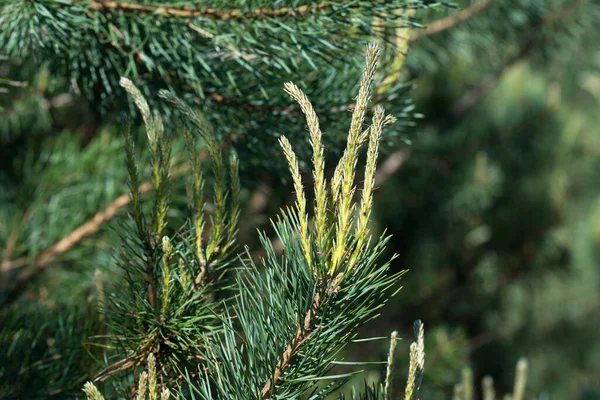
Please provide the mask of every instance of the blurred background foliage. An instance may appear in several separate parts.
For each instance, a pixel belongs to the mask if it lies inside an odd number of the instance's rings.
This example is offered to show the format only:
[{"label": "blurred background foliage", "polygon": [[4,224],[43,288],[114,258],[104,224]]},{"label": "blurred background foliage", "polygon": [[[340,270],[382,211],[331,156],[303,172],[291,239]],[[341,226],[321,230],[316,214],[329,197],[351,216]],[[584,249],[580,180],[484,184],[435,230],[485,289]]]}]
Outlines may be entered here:
[{"label": "blurred background foliage", "polygon": [[[84,5],[74,18],[63,9],[54,17],[62,37],[43,37],[44,47],[31,38],[31,32],[7,23],[24,1],[1,1],[0,21],[0,259],[1,265],[0,398],[58,397],[78,392],[86,376],[102,364],[87,337],[103,334],[96,321],[97,288],[119,278],[112,251],[118,245],[115,221],[126,216],[128,199],[120,119],[132,109],[115,83],[121,73],[146,84],[142,90],[153,100],[158,88],[170,87],[197,105],[226,152],[234,148],[241,160],[244,205],[239,242],[257,248],[256,227],[271,232],[267,221],[292,198],[282,155],[275,142],[281,133],[293,139],[301,160],[310,161],[303,119],[281,89],[284,81],[295,80],[307,91],[320,117],[333,158],[341,147],[349,117],[345,104],[351,104],[361,60],[359,48],[372,39],[385,46],[384,75],[394,74],[400,55],[393,36],[413,34],[402,72],[375,99],[402,120],[384,140],[384,156],[378,172],[374,228],[394,234],[388,252],[400,254],[393,267],[411,270],[404,277],[403,290],[384,310],[377,324],[364,330],[363,336],[381,336],[398,329],[409,343],[415,318],[425,322],[427,359],[421,399],[449,399],[464,366],[471,366],[476,383],[486,374],[494,377],[498,394],[511,392],[516,360],[525,356],[530,362],[527,399],[600,399],[600,59],[600,4],[593,0],[460,0],[454,7],[433,7],[435,2],[414,2],[413,22],[388,17],[402,2],[365,2],[333,21],[308,18],[298,25],[262,19],[253,23],[210,22],[200,43],[177,25],[160,20],[150,30],[148,14],[138,21],[122,21],[131,31],[112,30],[111,37],[83,17]],[[388,343],[367,342],[354,345],[345,356],[347,360],[384,360]],[[183,206],[185,164],[175,166],[174,202]],[[407,363],[399,359],[396,384],[401,387]],[[112,48],[117,40],[142,44],[142,48]],[[31,3],[54,12],[57,1],[36,1]],[[100,25],[109,26],[125,16],[115,11]],[[381,380],[382,371],[373,367],[368,379]],[[336,45],[336,35],[351,32],[347,41]],[[408,359],[408,346],[398,345],[399,356]],[[67,24],[86,20],[85,30]],[[258,62],[239,56],[239,52],[260,58]],[[210,50],[213,58],[192,57]],[[181,218],[175,205],[170,218]],[[217,3],[232,8],[238,1]],[[147,150],[139,145],[142,161]],[[171,38],[183,33],[175,45]],[[182,146],[176,139],[175,155]]]}]

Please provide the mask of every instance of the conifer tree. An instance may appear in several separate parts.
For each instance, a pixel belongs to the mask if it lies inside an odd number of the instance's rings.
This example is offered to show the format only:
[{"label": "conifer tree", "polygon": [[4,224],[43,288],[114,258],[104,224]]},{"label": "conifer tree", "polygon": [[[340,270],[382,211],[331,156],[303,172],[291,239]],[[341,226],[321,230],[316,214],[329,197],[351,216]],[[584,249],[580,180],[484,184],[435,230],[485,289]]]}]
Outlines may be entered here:
[{"label": "conifer tree", "polygon": [[[335,269],[360,260],[360,254],[344,255],[345,247],[370,249],[385,227],[393,234],[382,259],[400,253],[389,265],[390,276],[410,267],[405,293],[386,307],[385,317],[362,329],[361,336],[379,336],[396,328],[406,338],[412,319],[423,318],[427,324],[428,362],[420,398],[450,398],[455,382],[466,381],[458,398],[513,394],[514,361],[525,355],[530,363],[526,393],[562,398],[600,394],[594,378],[598,373],[598,238],[598,121],[597,2],[581,0],[463,0],[456,10],[431,1],[316,2],[292,1],[188,1],[175,3],[68,0],[0,0],[0,348],[0,398],[79,397],[85,381],[89,396],[110,398],[153,387],[147,398],[158,398],[167,382],[172,396],[233,393],[227,382],[255,387],[215,362],[244,331],[237,316],[268,318],[256,310],[260,292],[238,295],[249,282],[263,288],[285,279],[317,288]],[[381,161],[374,176],[362,173],[375,167],[358,157],[354,179],[368,189],[339,200],[357,144],[345,149],[347,123],[363,64],[359,49],[374,39],[382,49],[373,102],[399,118],[381,138]],[[381,371],[382,388],[346,372],[367,353],[379,362],[389,349],[384,341],[364,341],[354,350],[341,335],[333,348],[343,348],[324,375],[341,375],[333,380],[274,376],[287,348],[271,349],[270,379],[262,379],[262,389],[301,391],[314,379],[320,382],[316,393],[337,392],[334,380],[365,389],[355,398],[397,398],[408,371],[417,371],[406,345],[398,347],[398,368]],[[295,258],[326,263],[324,276],[267,272],[290,267],[287,248],[293,241]],[[293,187],[305,197],[272,224],[267,223],[289,199]],[[296,338],[291,322],[274,313],[287,327],[279,341]],[[276,305],[296,307],[290,315],[303,315],[297,304],[280,298]],[[214,371],[234,379],[215,386]],[[376,186],[371,225],[367,199]],[[236,360],[248,361],[248,346],[236,352]],[[128,149],[129,170],[123,166],[124,146]],[[308,181],[328,183],[306,191]],[[328,149],[312,161],[311,154],[320,147]],[[250,246],[240,262],[241,244]],[[313,200],[328,206],[313,210]],[[278,139],[287,136],[282,154]],[[336,169],[339,158],[350,164]]]}]

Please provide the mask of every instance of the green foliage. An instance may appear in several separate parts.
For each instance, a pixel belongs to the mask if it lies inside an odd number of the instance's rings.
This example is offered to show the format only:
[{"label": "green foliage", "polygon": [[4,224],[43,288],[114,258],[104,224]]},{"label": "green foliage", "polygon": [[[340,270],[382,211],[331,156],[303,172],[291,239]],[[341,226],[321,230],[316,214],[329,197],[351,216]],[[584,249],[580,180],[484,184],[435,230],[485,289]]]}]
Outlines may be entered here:
[{"label": "green foliage", "polygon": [[[0,392],[3,398],[9,399],[18,398],[39,398],[44,397],[67,398],[80,389],[94,367],[93,361],[86,350],[82,345],[96,328],[98,323],[97,314],[89,309],[70,309],[68,315],[61,313],[48,320],[47,315],[51,308],[28,307],[21,309],[19,313],[3,318],[0,334]],[[39,321],[47,321],[41,325]]]},{"label": "green foliage", "polygon": [[[375,207],[377,218],[393,235],[393,248],[400,254],[399,265],[412,267],[406,282],[405,304],[386,316],[392,320],[420,317],[429,325],[447,329],[449,362],[439,360],[426,370],[422,398],[447,396],[460,374],[460,367],[470,356],[475,380],[490,372],[498,382],[498,395],[510,392],[512,362],[525,354],[532,364],[527,393],[569,398],[597,392],[597,388],[588,377],[597,362],[593,335],[598,325],[589,318],[596,305],[598,252],[590,217],[598,194],[593,175],[598,166],[598,97],[589,77],[598,73],[597,44],[598,35],[592,20],[598,17],[598,4],[579,2],[531,2],[495,2],[485,11],[442,35],[425,38],[412,48],[405,64],[418,83],[416,104],[426,115],[410,147],[402,152],[408,155],[398,174],[382,187]],[[475,102],[457,115],[455,106],[476,92]],[[521,57],[513,58],[529,37],[535,39]],[[428,54],[437,68],[422,73]],[[437,339],[427,337],[430,348],[437,348]],[[535,21],[553,21],[537,26]],[[497,21],[509,21],[503,28]]]},{"label": "green foliage", "polygon": [[[147,398],[157,398],[166,384],[172,397],[280,397],[384,399],[412,396],[409,389],[423,377],[419,398],[450,398],[456,381],[464,381],[460,399],[520,394],[513,387],[513,361],[525,355],[531,364],[525,396],[566,398],[598,395],[599,350],[597,337],[599,204],[595,173],[598,167],[598,3],[575,0],[458,1],[463,10],[444,9],[434,2],[297,2],[188,1],[171,4],[0,0],[0,345],[11,350],[0,355],[0,398],[80,397],[84,380],[99,380],[84,387],[89,398],[132,397],[146,387]],[[428,324],[426,372],[404,345],[395,352],[403,368],[393,368],[393,350],[388,357],[388,369],[378,367],[389,348],[376,340],[350,344],[352,338],[399,329],[403,337],[416,317]],[[359,87],[358,108],[351,103],[361,71],[357,50],[373,38],[382,46],[381,73],[365,74],[378,88],[371,101],[400,119],[382,135],[381,131],[393,121],[377,106],[371,124],[362,127],[369,84]],[[136,83],[122,81],[137,101],[130,101],[129,115],[139,106],[148,132],[140,132],[134,119],[124,139],[104,124],[126,109],[126,92],[118,86],[121,75]],[[406,266],[412,271],[402,276],[407,288],[400,301],[390,301],[377,325],[358,326],[376,316]],[[400,147],[378,166],[379,152],[385,158],[407,126],[415,125],[416,110],[425,114],[410,136],[411,147]],[[261,225],[289,200],[292,185],[298,200],[271,224]],[[345,133],[347,111],[353,112],[350,134]],[[400,253],[388,266],[377,260]],[[240,261],[237,242],[249,247]],[[354,367],[368,369],[365,383]],[[416,105],[405,99],[413,86]],[[411,29],[424,21],[431,24],[425,29]],[[376,232],[386,226],[393,237]],[[290,163],[291,178],[281,172]],[[310,174],[316,186],[304,186]],[[124,145],[129,169],[123,167]]]},{"label": "green foliage", "polygon": [[[315,208],[325,207],[326,213],[316,212],[314,224],[309,224],[304,191],[296,157],[285,137],[280,140],[296,187],[296,205],[283,213],[273,225],[285,251],[279,258],[266,235],[260,237],[267,254],[260,268],[249,256],[236,275],[233,299],[221,301],[207,294],[222,277],[216,265],[224,268],[229,241],[222,241],[216,234],[237,231],[226,225],[220,231],[215,225],[238,215],[234,204],[233,212],[215,211],[206,251],[194,245],[202,242],[203,222],[192,224],[191,233],[172,238],[163,237],[160,248],[155,238],[166,223],[161,218],[166,202],[161,180],[168,175],[169,162],[168,151],[169,139],[165,138],[159,118],[153,117],[143,97],[128,80],[121,83],[133,97],[145,120],[153,163],[156,202],[151,223],[147,224],[136,195],[137,169],[132,142],[129,138],[127,148],[133,211],[131,227],[122,229],[122,267],[126,271],[124,285],[108,301],[107,322],[124,357],[97,376],[103,380],[122,370],[136,366],[148,358],[149,372],[142,375],[136,392],[143,398],[147,387],[151,398],[156,398],[156,380],[181,387],[179,395],[212,399],[249,398],[324,398],[333,393],[351,374],[328,375],[340,352],[355,336],[358,328],[376,317],[376,313],[394,292],[402,273],[388,274],[389,262],[379,264],[379,259],[389,238],[381,237],[370,246],[371,238],[367,226],[372,198],[374,167],[381,130],[393,118],[386,118],[383,108],[377,108],[370,128],[362,129],[379,51],[374,47],[369,47],[346,148],[328,192],[323,176],[323,151],[318,124],[309,101],[298,89],[288,85],[288,92],[303,105],[311,133],[314,170],[316,193]],[[418,341],[411,348],[411,365],[406,393],[406,400],[415,399],[424,366],[424,334],[420,324],[417,329]],[[364,185],[360,213],[355,227],[351,211],[358,205],[347,201],[355,190],[356,160],[360,146],[369,141]],[[199,171],[192,162],[191,205],[199,204],[193,195],[201,191]],[[184,103],[164,93],[193,122],[201,121]],[[217,179],[215,188],[216,206],[226,206],[218,199],[226,200],[221,181]],[[219,177],[222,166],[219,153],[214,151],[215,176]],[[85,388],[88,398],[101,397],[93,385]],[[215,146],[213,139],[204,133],[209,149]],[[388,369],[392,368],[394,353],[390,351]],[[330,382],[322,389],[316,385],[323,380]],[[389,384],[384,388],[385,398],[389,398]],[[194,219],[202,218],[199,212],[194,212]],[[187,378],[182,386],[181,377]]]},{"label": "green foliage", "polygon": [[[435,1],[382,1],[377,3],[336,1],[318,5],[305,1],[256,1],[251,3],[235,1],[204,2],[196,0],[167,6],[154,2],[104,4],[100,2],[40,0],[32,1],[6,0],[1,3],[4,18],[0,19],[0,48],[3,56],[36,65],[45,60],[52,77],[66,78],[71,85],[64,90],[75,92],[81,100],[88,100],[93,108],[105,111],[112,122],[111,112],[122,111],[126,106],[123,93],[117,86],[121,76],[129,77],[165,116],[172,110],[156,100],[158,89],[168,89],[189,102],[199,105],[206,119],[205,129],[212,131],[220,141],[235,139],[243,171],[261,168],[277,174],[286,166],[283,162],[268,163],[264,160],[277,160],[277,139],[284,131],[301,156],[308,153],[297,112],[288,108],[286,96],[280,89],[283,83],[290,80],[301,81],[316,109],[323,113],[326,126],[333,132],[342,132],[338,112],[346,111],[354,91],[345,82],[357,80],[360,73],[359,49],[381,32],[379,25],[383,20],[388,28],[418,26],[406,13],[396,13],[398,9],[422,9],[441,6]],[[412,108],[405,98],[388,104],[396,117],[412,117]],[[387,86],[386,93],[393,100],[403,95],[402,83],[396,80]],[[345,136],[333,133],[324,138],[327,147],[339,148]],[[395,57],[392,51],[386,53],[385,62],[391,62]],[[403,124],[397,124],[392,134],[397,136],[402,130]],[[26,120],[26,115],[18,114],[18,121]]]},{"label": "green foliage", "polygon": [[[231,165],[231,190],[226,190],[223,172],[224,167],[214,139],[201,131],[213,158],[215,181],[215,211],[210,217],[209,236],[205,239],[203,218],[202,181],[194,137],[186,130],[188,152],[193,166],[189,205],[193,211],[191,219],[175,230],[176,234],[171,237],[167,236],[167,214],[170,203],[171,138],[165,131],[160,117],[152,114],[146,101],[139,91],[130,81],[124,79],[120,82],[133,98],[145,121],[151,164],[154,201],[150,215],[144,212],[139,195],[139,179],[133,139],[130,132],[126,132],[126,157],[132,203],[132,220],[120,225],[121,244],[119,264],[124,271],[124,280],[108,295],[105,313],[106,321],[111,333],[109,337],[114,354],[107,355],[118,359],[99,374],[98,379],[103,380],[118,372],[138,366],[152,354],[161,364],[161,381],[169,382],[177,378],[177,371],[195,364],[196,356],[194,348],[202,343],[202,335],[218,328],[218,320],[215,316],[218,304],[213,300],[219,287],[223,287],[222,277],[234,257],[233,241],[237,229],[239,185],[237,163],[234,158]],[[196,121],[192,114],[192,122]]]},{"label": "green foliage", "polygon": [[[89,98],[109,99],[120,95],[117,84],[120,77],[125,75],[149,84],[191,89],[194,94],[203,98],[216,93],[223,96],[247,94],[250,88],[260,96],[265,96],[275,88],[261,85],[269,75],[271,79],[309,66],[315,71],[318,65],[351,54],[378,33],[371,20],[384,16],[388,24],[401,26],[407,24],[404,14],[395,11],[404,8],[421,9],[437,3],[430,1],[390,1],[371,4],[364,2],[347,3],[336,1],[320,4],[295,0],[283,2],[264,0],[251,3],[236,0],[209,2],[197,0],[167,5],[152,1],[107,3],[97,2],[41,0],[32,1],[4,0],[3,17],[0,21],[0,47],[7,56],[48,58],[69,72]],[[103,94],[97,93],[99,85]]]}]

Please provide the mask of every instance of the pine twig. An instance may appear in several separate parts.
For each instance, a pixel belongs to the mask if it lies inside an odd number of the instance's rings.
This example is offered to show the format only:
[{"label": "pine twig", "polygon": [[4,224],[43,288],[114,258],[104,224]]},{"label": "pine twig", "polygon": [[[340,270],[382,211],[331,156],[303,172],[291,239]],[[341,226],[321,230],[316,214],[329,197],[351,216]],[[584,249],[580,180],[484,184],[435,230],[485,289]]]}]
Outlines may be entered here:
[{"label": "pine twig", "polygon": [[321,294],[317,293],[314,298],[312,306],[306,314],[304,320],[303,327],[299,328],[294,338],[285,350],[280,361],[276,367],[272,376],[265,384],[261,392],[262,400],[267,399],[270,391],[277,383],[287,367],[291,362],[298,349],[316,332],[313,328],[314,322],[314,318],[321,304],[322,298]]},{"label": "pine twig", "polygon": [[508,59],[498,68],[487,75],[479,84],[465,92],[453,105],[450,109],[450,114],[455,121],[459,119],[471,111],[492,88],[500,81],[504,74],[508,69],[527,56],[534,47],[532,40],[527,40],[521,47],[517,53]]},{"label": "pine twig", "polygon": [[493,4],[494,0],[482,0],[462,10],[455,15],[449,16],[436,21],[429,25],[425,29],[414,31],[409,41],[416,41],[425,37],[434,35],[452,28],[464,22],[485,10]]},{"label": "pine twig", "polygon": [[333,280],[329,276],[322,284],[323,289],[314,296],[311,307],[305,315],[303,326],[299,328],[295,336],[287,347],[282,355],[281,360],[276,367],[272,376],[265,384],[261,392],[263,400],[268,398],[269,392],[277,383],[287,367],[292,361],[298,350],[306,341],[310,339],[315,332],[315,317],[321,306],[323,298],[332,294],[339,290],[338,286],[344,274],[340,273]]},{"label": "pine twig", "polygon": [[[43,269],[58,256],[66,252],[83,239],[88,236],[98,231],[101,225],[114,217],[121,208],[129,204],[130,198],[128,194],[123,194],[113,201],[103,210],[99,212],[90,220],[84,223],[44,252],[40,254],[35,264],[20,273],[16,280],[29,279],[35,272],[33,271]],[[152,183],[148,181],[142,184],[139,189],[140,194],[146,193],[152,190]],[[9,262],[10,265],[22,265],[28,263],[30,257],[23,257]]]},{"label": "pine twig", "polygon": [[[14,281],[15,288],[9,297],[8,302],[13,300],[25,289],[27,282],[50,265],[58,257],[71,249],[84,239],[99,231],[102,225],[109,221],[118,214],[120,210],[131,202],[130,194],[123,194],[110,203],[105,209],[99,212],[91,219],[81,225],[48,249],[40,254],[35,263],[19,272]],[[14,269],[26,265],[30,262],[30,257],[26,256],[4,263],[2,267],[6,270]],[[139,186],[138,193],[143,194],[153,191],[153,185],[151,181],[146,181]],[[172,178],[178,177],[186,173],[190,168],[188,164],[182,164],[180,167],[173,170]],[[206,152],[202,152],[201,157],[207,157]]]},{"label": "pine twig", "polygon": [[[272,18],[314,14],[325,11],[331,7],[328,3],[316,3],[295,7],[265,8],[261,8],[251,11],[245,11],[241,9],[234,9],[224,10],[213,8],[169,7],[130,2],[106,1],[89,0],[89,7],[96,11],[116,11],[135,14],[149,14],[169,17],[192,18],[200,17],[213,20],[228,20]],[[71,0],[66,4],[75,5],[73,0]]]}]

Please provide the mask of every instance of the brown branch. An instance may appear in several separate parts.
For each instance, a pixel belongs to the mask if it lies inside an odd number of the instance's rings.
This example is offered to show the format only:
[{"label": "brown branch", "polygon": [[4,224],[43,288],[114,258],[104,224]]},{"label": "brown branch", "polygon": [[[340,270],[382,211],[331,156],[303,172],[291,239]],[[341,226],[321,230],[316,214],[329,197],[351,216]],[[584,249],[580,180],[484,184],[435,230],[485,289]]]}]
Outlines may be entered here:
[{"label": "brown branch", "polygon": [[588,2],[588,0],[574,0],[568,5],[544,17],[541,23],[545,25],[550,25],[555,23],[574,12],[581,6]]},{"label": "brown branch", "polygon": [[321,305],[323,298],[338,291],[340,282],[345,274],[342,271],[333,280],[329,279],[324,282],[323,289],[317,292],[313,300],[312,306],[305,315],[303,326],[299,328],[295,336],[282,354],[281,360],[277,365],[273,374],[272,378],[268,380],[261,391],[262,399],[266,399],[281,377],[287,367],[293,360],[293,358],[301,346],[315,334],[316,330],[314,329],[315,321],[315,317]]},{"label": "brown branch", "polygon": [[430,36],[447,30],[453,28],[453,27],[462,23],[485,10],[493,4],[494,0],[483,0],[478,2],[477,2],[469,7],[462,10],[455,15],[445,17],[432,23],[422,30],[414,31],[409,41],[416,41],[424,37]]},{"label": "brown branch", "polygon": [[271,379],[268,380],[261,391],[262,399],[266,399],[268,396],[271,390],[277,383],[298,350],[316,331],[312,329],[314,324],[314,317],[320,306],[322,298],[318,292],[313,299],[313,303],[309,311],[306,313],[303,326],[299,328],[294,338],[286,348],[282,355],[281,360],[277,365]]},{"label": "brown branch", "polygon": [[[79,242],[86,237],[98,231],[101,225],[113,218],[121,208],[129,204],[131,200],[129,194],[125,194],[120,196],[111,203],[103,210],[97,213],[93,218],[77,228],[50,248],[42,253],[31,267],[23,271],[17,276],[17,280],[24,280],[29,279],[38,270],[44,269],[49,264],[58,256],[68,251]],[[148,193],[153,187],[151,182],[147,181],[142,184],[139,189],[140,194]],[[25,264],[29,262],[29,257],[24,257],[11,261],[8,265],[17,264]]]},{"label": "brown branch", "polygon": [[[225,10],[214,8],[199,9],[188,7],[168,7],[128,2],[108,1],[103,1],[91,0],[89,3],[90,8],[97,11],[103,11],[110,10],[136,14],[149,14],[173,17],[191,18],[200,17],[215,20],[221,20],[273,18],[313,14],[325,11],[331,7],[326,3],[315,3],[298,7],[261,8],[251,11],[245,11],[241,9],[235,9]],[[71,0],[71,4],[75,3]]]},{"label": "brown branch", "polygon": [[[68,251],[82,240],[98,231],[102,225],[110,220],[124,207],[129,204],[131,200],[129,194],[123,194],[113,201],[103,210],[97,213],[93,218],[77,228],[65,237],[48,249],[40,254],[35,263],[24,269],[15,277],[15,288],[9,296],[7,302],[14,300],[25,288],[27,282],[34,276],[46,268],[59,256]],[[26,265],[31,261],[30,257],[23,257],[2,264],[2,267],[8,270],[16,268],[20,266]],[[170,179],[174,179],[188,172],[190,168],[189,163],[184,163],[178,167],[173,169]],[[152,191],[153,185],[151,181],[144,181],[137,190],[142,194]],[[223,150],[230,146],[231,142],[223,143],[219,146],[219,150]],[[207,151],[203,151],[199,155],[200,159],[205,159],[208,155]],[[233,137],[231,141],[236,140]]]},{"label": "brown branch", "polygon": [[[65,253],[87,237],[97,232],[103,224],[111,220],[124,207],[129,204],[131,200],[129,194],[123,194],[113,201],[103,210],[97,213],[92,219],[87,221],[51,247],[40,254],[35,263],[24,269],[17,274],[14,280],[15,288],[9,297],[9,302],[14,299],[24,290],[27,282],[33,277],[46,268],[59,256]],[[30,261],[30,257],[22,257],[3,264],[3,269],[8,270],[16,268],[20,266],[27,265]],[[172,176],[173,179],[182,175],[189,170],[189,164],[184,164],[174,170]],[[152,182],[146,181],[139,186],[139,194],[144,194],[150,192],[153,188]],[[200,157],[207,157],[204,151]]]},{"label": "brown branch", "polygon": [[472,110],[482,99],[500,80],[508,69],[526,56],[534,48],[532,41],[530,40],[523,44],[517,53],[508,59],[498,68],[494,71],[488,74],[478,85],[467,91],[458,99],[450,109],[450,116],[455,120],[459,119]]},{"label": "brown branch", "polygon": [[403,149],[394,152],[388,156],[388,157],[384,162],[380,164],[376,171],[375,176],[375,184],[378,186],[385,182],[396,172],[405,164],[410,157],[410,151],[407,149]]},{"label": "brown branch", "polygon": [[[498,68],[494,71],[490,73],[476,86],[464,93],[454,105],[450,108],[450,116],[455,120],[460,118],[473,109],[482,99],[500,80],[508,69],[528,55],[534,49],[537,42],[532,34],[525,34],[526,38],[516,53],[510,57]],[[548,26],[559,22],[578,8],[587,2],[587,0],[574,0],[566,6],[561,8],[554,12],[545,16],[531,28],[530,33],[544,26]]]}]

